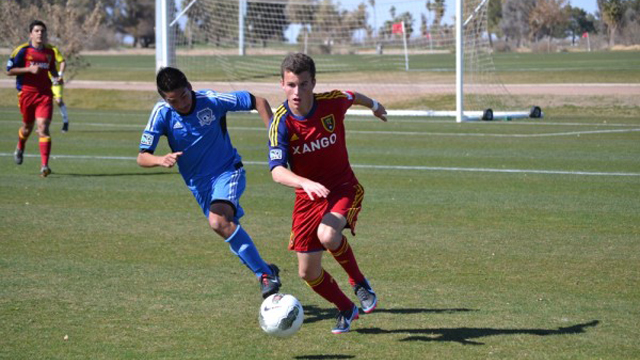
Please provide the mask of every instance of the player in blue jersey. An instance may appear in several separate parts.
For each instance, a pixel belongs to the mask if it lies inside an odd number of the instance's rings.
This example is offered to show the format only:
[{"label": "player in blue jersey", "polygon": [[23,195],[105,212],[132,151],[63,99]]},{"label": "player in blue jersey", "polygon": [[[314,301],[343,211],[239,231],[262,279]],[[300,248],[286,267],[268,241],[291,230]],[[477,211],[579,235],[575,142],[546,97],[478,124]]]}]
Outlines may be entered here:
[{"label": "player in blue jersey", "polygon": [[[245,214],[238,201],[246,187],[246,177],[240,156],[232,144],[227,130],[226,115],[228,111],[244,111],[257,110],[265,125],[269,123],[272,113],[270,106],[266,99],[257,97],[246,91],[220,93],[209,90],[193,91],[186,77],[180,70],[170,67],[164,67],[157,74],[157,90],[164,100],[155,105],[141,139],[137,163],[143,167],[154,167],[159,166],[170,168],[177,164],[184,181],[193,194],[208,219],[210,227],[228,243],[231,250],[259,279],[262,295],[265,298],[277,292],[281,285],[278,266],[267,264],[261,257],[251,238],[238,221]],[[161,136],[167,137],[171,152],[165,155],[153,155]]]}]

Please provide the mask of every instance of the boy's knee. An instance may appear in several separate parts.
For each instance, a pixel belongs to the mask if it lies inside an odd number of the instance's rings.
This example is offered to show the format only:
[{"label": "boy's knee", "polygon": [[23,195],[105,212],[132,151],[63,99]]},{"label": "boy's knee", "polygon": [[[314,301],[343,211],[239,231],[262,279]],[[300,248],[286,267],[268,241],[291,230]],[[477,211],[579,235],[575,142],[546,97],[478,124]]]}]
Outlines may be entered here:
[{"label": "boy's knee", "polygon": [[220,235],[226,238],[230,236],[235,229],[234,225],[227,217],[216,214],[211,213],[209,217],[209,224],[211,229]]}]

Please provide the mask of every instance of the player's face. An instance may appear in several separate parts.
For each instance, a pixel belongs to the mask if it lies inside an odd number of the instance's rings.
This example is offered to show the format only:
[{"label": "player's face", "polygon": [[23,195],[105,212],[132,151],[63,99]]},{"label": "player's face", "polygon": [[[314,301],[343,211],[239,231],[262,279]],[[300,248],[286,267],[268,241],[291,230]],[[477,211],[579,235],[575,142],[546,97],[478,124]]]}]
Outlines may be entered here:
[{"label": "player's face", "polygon": [[163,92],[163,98],[171,107],[177,111],[182,114],[186,114],[190,111],[192,104],[192,97],[191,90],[188,86],[177,90],[167,92]]},{"label": "player's face", "polygon": [[44,27],[40,25],[35,25],[30,33],[30,38],[32,45],[37,47],[40,46],[46,42],[47,38],[47,32]]},{"label": "player's face", "polygon": [[297,74],[289,71],[285,71],[281,80],[281,85],[286,95],[289,108],[297,115],[302,116],[306,116],[312,108],[314,99],[313,92],[316,82],[308,71]]}]

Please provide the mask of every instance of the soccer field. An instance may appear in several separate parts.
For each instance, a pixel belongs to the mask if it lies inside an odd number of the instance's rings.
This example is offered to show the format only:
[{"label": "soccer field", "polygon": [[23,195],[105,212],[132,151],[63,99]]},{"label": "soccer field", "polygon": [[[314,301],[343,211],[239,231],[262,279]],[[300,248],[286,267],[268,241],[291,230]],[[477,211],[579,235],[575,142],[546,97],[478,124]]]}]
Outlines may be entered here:
[{"label": "soccer field", "polygon": [[[247,214],[242,221],[266,259],[281,266],[284,292],[295,294],[305,307],[305,322],[300,332],[290,339],[269,338],[258,327],[259,288],[257,282],[229,251],[227,245],[211,231],[176,169],[141,169],[134,163],[139,139],[148,117],[147,111],[71,109],[71,132],[59,134],[59,114],[54,115],[52,176],[40,179],[36,136],[28,141],[24,165],[15,166],[12,156],[20,117],[14,106],[0,108],[0,359],[521,359],[640,358],[640,160],[640,118],[623,113],[604,116],[550,116],[541,120],[456,124],[452,119],[391,118],[387,124],[361,116],[347,119],[350,159],[366,193],[356,237],[349,240],[380,298],[379,308],[355,322],[350,334],[332,335],[334,309],[298,279],[295,254],[287,250],[293,192],[272,182],[266,163],[266,133],[256,115],[230,115],[229,131],[246,165],[249,183],[242,202]],[[332,258],[325,256],[325,267],[346,290],[347,278]],[[167,151],[165,140],[159,152]]]}]

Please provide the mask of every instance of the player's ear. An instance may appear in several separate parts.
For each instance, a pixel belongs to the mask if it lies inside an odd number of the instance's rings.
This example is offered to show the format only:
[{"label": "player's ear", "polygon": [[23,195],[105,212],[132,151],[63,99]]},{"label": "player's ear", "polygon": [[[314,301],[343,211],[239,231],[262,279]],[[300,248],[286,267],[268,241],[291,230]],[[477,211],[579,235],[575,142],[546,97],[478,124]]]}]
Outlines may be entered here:
[{"label": "player's ear", "polygon": [[314,77],[312,80],[312,88],[315,88],[316,84],[316,80]]},{"label": "player's ear", "polygon": [[194,91],[193,90],[192,86],[190,82],[187,82],[187,87],[190,91]]}]

